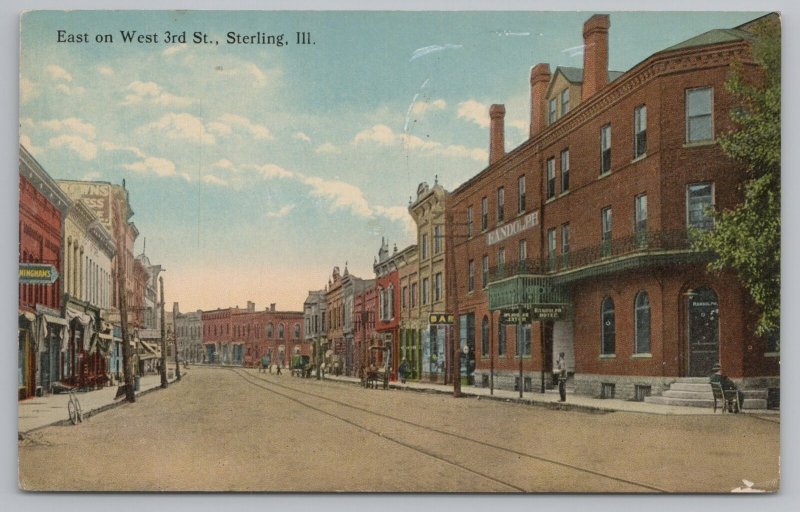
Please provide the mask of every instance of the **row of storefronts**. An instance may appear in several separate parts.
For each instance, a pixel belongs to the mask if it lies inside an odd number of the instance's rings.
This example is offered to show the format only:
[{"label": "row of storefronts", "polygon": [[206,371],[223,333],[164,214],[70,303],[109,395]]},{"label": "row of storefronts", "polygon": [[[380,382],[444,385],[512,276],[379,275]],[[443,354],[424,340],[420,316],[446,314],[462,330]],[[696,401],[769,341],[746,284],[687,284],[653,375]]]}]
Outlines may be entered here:
[{"label": "row of storefronts", "polygon": [[[143,254],[134,260],[132,247],[139,233],[130,219],[133,214],[125,187],[104,182],[54,180],[21,144],[19,154],[20,242],[18,348],[18,396],[20,400],[72,388],[92,389],[119,382],[123,377],[122,338],[119,309],[118,278],[120,270],[126,272],[130,335],[128,340],[135,371],[144,369],[140,363],[160,356],[160,350],[139,340],[139,330],[155,328],[159,312],[154,303],[155,284],[158,273]],[[150,303],[145,303],[145,295],[150,296]]]}]

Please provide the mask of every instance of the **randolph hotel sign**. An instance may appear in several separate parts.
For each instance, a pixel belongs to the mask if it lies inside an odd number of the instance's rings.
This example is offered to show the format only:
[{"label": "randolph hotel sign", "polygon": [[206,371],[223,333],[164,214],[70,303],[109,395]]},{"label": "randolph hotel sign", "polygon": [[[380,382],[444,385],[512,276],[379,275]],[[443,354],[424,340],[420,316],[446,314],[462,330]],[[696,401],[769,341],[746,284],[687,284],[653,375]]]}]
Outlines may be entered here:
[{"label": "randolph hotel sign", "polygon": [[519,233],[535,227],[538,223],[538,210],[528,214],[523,217],[502,226],[486,234],[486,244],[491,245],[495,244]]}]

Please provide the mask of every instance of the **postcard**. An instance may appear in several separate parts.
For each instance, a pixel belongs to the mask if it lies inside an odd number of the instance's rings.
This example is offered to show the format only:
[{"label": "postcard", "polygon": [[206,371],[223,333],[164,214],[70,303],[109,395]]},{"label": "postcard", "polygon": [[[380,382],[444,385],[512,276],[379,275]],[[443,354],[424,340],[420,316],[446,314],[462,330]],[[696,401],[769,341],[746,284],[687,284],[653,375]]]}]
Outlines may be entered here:
[{"label": "postcard", "polygon": [[[779,14],[764,12],[310,11],[33,11],[21,14],[19,93],[18,479],[22,491],[528,493],[774,493],[780,489],[780,29]],[[55,461],[70,461],[69,470],[53,470]]]}]

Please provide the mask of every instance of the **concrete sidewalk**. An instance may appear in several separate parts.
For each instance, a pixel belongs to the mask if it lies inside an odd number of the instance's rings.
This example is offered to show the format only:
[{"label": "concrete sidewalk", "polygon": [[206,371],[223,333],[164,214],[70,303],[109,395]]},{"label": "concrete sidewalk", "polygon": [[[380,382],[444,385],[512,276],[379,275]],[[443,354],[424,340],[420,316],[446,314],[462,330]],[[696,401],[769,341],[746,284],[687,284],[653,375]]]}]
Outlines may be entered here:
[{"label": "concrete sidewalk", "polygon": [[[67,405],[69,401],[69,393],[62,393],[33,398],[18,402],[18,434],[24,434],[50,425],[71,425],[68,414]],[[118,385],[104,387],[94,391],[76,392],[76,396],[80,404],[84,420],[95,414],[128,402],[123,398],[115,399]],[[140,390],[135,393],[137,397],[160,388],[160,374],[149,374],[142,377],[140,383]],[[184,377],[188,372],[181,367],[181,373]],[[175,382],[174,372],[169,382]]]},{"label": "concrete sidewalk", "polygon": [[[557,390],[548,391],[543,394],[539,392],[524,392],[521,399],[518,391],[514,391],[495,389],[493,394],[486,388],[462,385],[461,390],[462,395],[474,398],[487,399],[547,407],[552,409],[571,410],[580,410],[599,413],[618,411],[666,415],[715,415],[713,408],[706,408],[652,404],[643,402],[614,399],[603,399],[577,394],[567,394],[567,402],[560,402]],[[446,385],[422,382],[408,382],[404,384],[394,381],[389,383],[389,388],[426,392],[432,392],[452,395],[453,391],[452,385]],[[746,409],[742,414],[769,415],[779,420],[779,410],[762,410]],[[360,379],[353,377],[325,375],[324,379],[328,380],[360,384]],[[716,414],[722,414],[719,410]]]}]

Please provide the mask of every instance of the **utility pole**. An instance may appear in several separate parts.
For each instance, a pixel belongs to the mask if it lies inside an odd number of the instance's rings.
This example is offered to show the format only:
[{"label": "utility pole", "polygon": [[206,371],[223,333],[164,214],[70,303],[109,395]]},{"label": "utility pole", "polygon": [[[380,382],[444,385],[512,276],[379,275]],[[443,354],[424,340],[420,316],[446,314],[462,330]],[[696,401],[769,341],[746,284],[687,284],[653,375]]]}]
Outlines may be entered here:
[{"label": "utility pole", "polygon": [[135,395],[133,374],[131,366],[131,359],[130,342],[128,332],[126,287],[127,239],[127,221],[125,221],[125,228],[123,233],[123,221],[121,213],[118,206],[116,213],[117,255],[116,269],[117,275],[117,292],[119,303],[121,334],[122,340],[123,372],[125,384],[126,401],[131,402],[135,402]]},{"label": "utility pole", "polygon": [[161,316],[160,320],[161,342],[161,367],[160,371],[161,383],[161,388],[167,388],[168,386],[166,363],[167,363],[166,349],[165,330],[164,298],[163,277],[159,277],[160,287],[160,304]]},{"label": "utility pole", "polygon": [[522,306],[520,305],[518,309],[518,317],[516,338],[517,340],[517,346],[519,361],[519,395],[520,399],[523,398],[524,381],[523,376],[523,364],[524,342],[521,335],[522,331]]},{"label": "utility pole", "polygon": [[[179,382],[181,379],[181,375],[179,363],[178,347],[177,332],[176,315],[174,305],[173,308],[172,314],[173,318],[173,339],[175,354],[176,374],[176,378]],[[163,317],[164,300],[163,297],[163,277],[161,282],[162,304],[162,319]]]},{"label": "utility pole", "polygon": [[461,397],[460,361],[461,353],[459,346],[458,294],[455,267],[455,259],[453,239],[453,233],[454,225],[452,212],[448,212],[446,219],[446,244],[447,278],[450,285],[450,289],[448,293],[448,297],[451,301],[451,313],[453,316],[453,323],[450,331],[451,347],[451,358],[453,385],[453,396],[456,398]]}]

